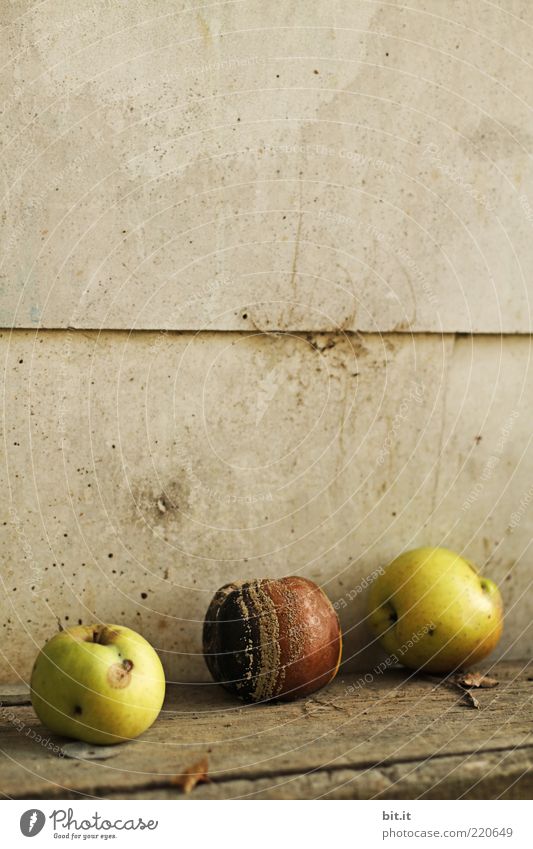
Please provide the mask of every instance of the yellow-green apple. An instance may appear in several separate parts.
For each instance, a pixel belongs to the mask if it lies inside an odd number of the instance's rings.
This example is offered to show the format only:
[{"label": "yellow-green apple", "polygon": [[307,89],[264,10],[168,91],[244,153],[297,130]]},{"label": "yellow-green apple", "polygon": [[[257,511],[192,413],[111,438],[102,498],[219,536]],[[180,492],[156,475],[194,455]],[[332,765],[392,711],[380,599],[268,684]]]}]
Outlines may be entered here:
[{"label": "yellow-green apple", "polygon": [[31,698],[34,709],[42,723],[57,734],[96,744],[112,744],[135,738],[152,725],[160,711],[165,693],[165,679],[161,661],[152,646],[140,635],[131,629],[117,625],[91,625],[74,627],[57,633],[40,651],[34,665],[31,680]]},{"label": "yellow-green apple", "polygon": [[495,583],[479,575],[475,567],[466,559],[447,549],[425,547],[408,551],[394,560],[371,585],[369,592],[369,620],[371,628],[387,652],[397,656],[399,661],[408,667],[433,672],[449,672],[459,667],[469,666],[483,659],[494,649],[501,635],[503,627],[503,607],[500,592]]}]

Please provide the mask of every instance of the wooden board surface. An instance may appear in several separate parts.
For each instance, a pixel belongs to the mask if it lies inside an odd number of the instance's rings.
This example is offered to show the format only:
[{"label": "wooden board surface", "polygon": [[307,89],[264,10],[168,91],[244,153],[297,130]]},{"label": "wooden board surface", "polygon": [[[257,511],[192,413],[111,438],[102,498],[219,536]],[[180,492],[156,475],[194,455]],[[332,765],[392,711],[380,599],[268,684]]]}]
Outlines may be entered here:
[{"label": "wooden board surface", "polygon": [[[63,741],[48,734],[39,724],[30,706],[13,706],[0,709],[0,790],[5,797],[18,798],[147,798],[317,798],[457,798],[527,797],[533,789],[533,726],[532,721],[533,667],[526,663],[500,664],[490,671],[500,682],[496,689],[476,690],[479,710],[462,704],[460,693],[431,679],[415,676],[401,669],[366,677],[340,675],[330,687],[308,699],[288,704],[242,706],[215,685],[170,687],[163,713],[155,726],[137,741],[118,747],[109,760],[76,760],[61,756]],[[198,785],[189,796],[184,796],[175,778],[204,757],[208,758],[211,783]]]}]

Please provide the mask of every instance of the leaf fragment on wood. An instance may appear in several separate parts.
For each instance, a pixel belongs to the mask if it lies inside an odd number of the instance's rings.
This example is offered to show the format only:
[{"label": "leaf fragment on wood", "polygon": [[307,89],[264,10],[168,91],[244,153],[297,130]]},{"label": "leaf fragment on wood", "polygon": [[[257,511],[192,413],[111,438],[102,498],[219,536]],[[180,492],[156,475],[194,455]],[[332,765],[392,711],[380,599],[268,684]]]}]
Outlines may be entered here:
[{"label": "leaf fragment on wood", "polygon": [[208,773],[208,757],[206,756],[185,769],[183,773],[178,774],[170,781],[173,785],[181,787],[185,794],[189,793],[200,783],[209,783],[210,779]]},{"label": "leaf fragment on wood", "polygon": [[470,672],[457,675],[453,678],[454,683],[464,688],[479,688],[488,689],[493,688],[499,685],[499,681],[481,672]]},{"label": "leaf fragment on wood", "polygon": [[458,691],[463,695],[457,703],[480,711],[481,707],[479,702],[472,693],[470,688],[492,688],[500,683],[496,680],[477,671],[472,673],[462,673],[452,676],[448,676],[440,679],[433,676],[426,676],[436,682],[438,686]]},{"label": "leaf fragment on wood", "polygon": [[479,710],[480,708],[480,703],[475,697],[469,690],[465,690],[460,700],[460,704],[463,704],[468,707]]}]

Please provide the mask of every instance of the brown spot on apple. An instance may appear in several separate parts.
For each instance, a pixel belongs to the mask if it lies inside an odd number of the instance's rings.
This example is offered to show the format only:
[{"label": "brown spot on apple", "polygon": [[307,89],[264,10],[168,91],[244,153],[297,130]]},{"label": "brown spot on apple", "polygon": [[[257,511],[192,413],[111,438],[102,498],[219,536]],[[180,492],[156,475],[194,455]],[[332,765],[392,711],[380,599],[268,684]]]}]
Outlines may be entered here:
[{"label": "brown spot on apple", "polygon": [[133,661],[126,659],[120,663],[116,663],[110,666],[107,675],[108,681],[111,687],[118,689],[122,689],[128,686],[131,680],[131,671],[133,668]]}]

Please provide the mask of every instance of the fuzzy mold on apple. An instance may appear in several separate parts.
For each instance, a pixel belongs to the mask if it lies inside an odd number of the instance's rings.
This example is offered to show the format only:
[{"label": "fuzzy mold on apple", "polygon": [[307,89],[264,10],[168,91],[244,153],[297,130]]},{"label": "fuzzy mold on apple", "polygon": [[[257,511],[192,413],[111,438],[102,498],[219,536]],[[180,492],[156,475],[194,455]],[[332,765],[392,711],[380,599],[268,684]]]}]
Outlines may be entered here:
[{"label": "fuzzy mold on apple", "polygon": [[332,681],[336,674],[341,660],[342,640],[339,622],[335,609],[323,591],[313,582],[297,575],[278,579],[257,579],[229,584],[220,588],[212,600],[205,617],[203,639],[205,661],[215,681],[244,701],[253,702],[276,700],[290,700],[311,694]]}]

